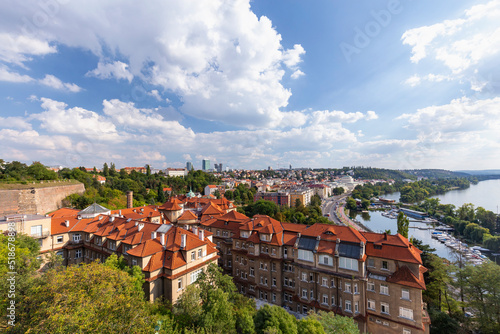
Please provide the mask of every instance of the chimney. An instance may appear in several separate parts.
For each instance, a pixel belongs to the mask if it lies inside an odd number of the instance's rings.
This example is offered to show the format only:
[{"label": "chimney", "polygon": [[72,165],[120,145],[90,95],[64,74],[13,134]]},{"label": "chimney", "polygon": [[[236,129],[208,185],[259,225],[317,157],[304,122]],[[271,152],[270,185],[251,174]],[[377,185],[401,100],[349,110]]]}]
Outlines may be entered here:
[{"label": "chimney", "polygon": [[114,215],[113,217],[112,215],[109,219],[110,222],[113,222],[115,219]]},{"label": "chimney", "polygon": [[144,226],[143,222],[142,224],[141,222],[138,226],[138,231],[141,231]]},{"label": "chimney", "polygon": [[157,235],[157,233],[158,232],[154,231],[152,232],[151,233],[151,239],[156,239]]},{"label": "chimney", "polygon": [[187,236],[186,234],[181,234],[181,249],[185,249],[186,246]]},{"label": "chimney", "polygon": [[387,232],[384,232],[384,240],[387,240]]},{"label": "chimney", "polygon": [[129,209],[133,207],[133,191],[127,191],[126,195],[127,197],[127,208]]},{"label": "chimney", "polygon": [[69,227],[69,220],[65,220],[65,226],[68,227]]},{"label": "chimney", "polygon": [[198,234],[198,230],[196,226],[193,226],[192,229],[193,234],[197,235]]},{"label": "chimney", "polygon": [[164,250],[166,248],[165,237],[165,233],[160,233],[160,240],[163,247]]},{"label": "chimney", "polygon": [[204,241],[204,231],[205,230],[201,229],[199,231],[199,239],[203,241]]}]

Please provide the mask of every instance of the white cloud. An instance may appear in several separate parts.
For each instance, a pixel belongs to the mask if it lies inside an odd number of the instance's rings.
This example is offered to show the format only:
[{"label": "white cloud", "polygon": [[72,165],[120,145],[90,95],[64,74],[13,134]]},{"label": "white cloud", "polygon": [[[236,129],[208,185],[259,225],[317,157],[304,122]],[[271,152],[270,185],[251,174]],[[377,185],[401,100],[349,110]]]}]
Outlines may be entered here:
[{"label": "white cloud", "polygon": [[27,130],[31,130],[31,125],[26,119],[19,117],[0,117],[0,128],[10,128]]},{"label": "white cloud", "polygon": [[183,154],[182,156],[184,160],[189,161],[193,160],[192,159],[190,154]]},{"label": "white cloud", "polygon": [[52,133],[65,134],[69,134],[85,136],[94,140],[98,141],[102,140],[107,141],[116,141],[120,140],[115,125],[108,120],[96,113],[79,107],[69,108],[65,103],[56,101],[46,98],[41,98],[42,103],[41,105],[44,110],[42,113],[32,114],[30,117],[41,122],[41,128],[48,130]]},{"label": "white cloud", "polygon": [[52,75],[47,74],[44,78],[39,81],[42,84],[49,87],[59,90],[63,90],[71,92],[78,92],[82,90],[79,86],[73,83],[65,83],[56,77]]},{"label": "white cloud", "polygon": [[[154,89],[156,90],[152,90],[151,92],[147,92],[147,95],[154,97],[157,101],[162,101],[162,98],[158,91],[158,90]],[[167,103],[169,102],[167,101],[166,101]]]},{"label": "white cloud", "polygon": [[[193,117],[251,128],[280,126],[280,122],[283,117],[281,109],[287,106],[291,92],[280,84],[287,68],[292,68],[295,78],[301,74],[298,65],[304,52],[303,47],[297,44],[289,50],[283,48],[280,36],[267,17],[257,17],[251,10],[249,0],[224,1],[218,0],[202,3],[190,1],[158,0],[143,4],[112,1],[108,2],[90,0],[85,2],[68,2],[58,14],[56,20],[50,20],[36,32],[50,42],[89,50],[101,58],[98,66],[89,75],[120,78],[131,80],[132,76],[137,76],[148,83],[161,86],[163,90],[177,94],[183,102],[180,111]],[[20,21],[25,14],[24,8],[37,7],[39,2],[32,0],[22,5],[0,5],[3,15]],[[114,58],[127,59],[129,68]],[[119,5],[120,11],[114,10]]]},{"label": "white cloud", "polygon": [[499,74],[500,58],[500,0],[493,0],[483,4],[474,5],[463,13],[462,17],[444,21],[432,25],[420,27],[408,30],[402,35],[402,43],[412,47],[411,61],[417,63],[425,59],[444,65],[443,70],[451,74],[420,76],[413,76],[407,79],[405,83],[413,87],[425,80],[432,82],[436,82],[456,80],[460,83],[470,81],[472,90],[481,91],[484,87],[493,84],[489,82],[483,82],[478,86],[478,78],[493,73]]},{"label": "white cloud", "polygon": [[296,70],[291,76],[292,79],[296,79],[306,74],[300,70]]},{"label": "white cloud", "polygon": [[4,143],[9,143],[15,146],[23,148],[30,150],[35,149],[44,149],[48,150],[67,149],[71,149],[71,141],[68,137],[64,136],[54,136],[40,135],[36,130],[19,131],[11,129],[0,129],[0,140]]},{"label": "white cloud", "polygon": [[310,116],[312,124],[342,123],[353,123],[363,119],[368,120],[373,120],[378,118],[377,114],[373,111],[369,111],[365,114],[359,112],[355,112],[347,113],[343,111],[334,110],[332,111],[325,110],[323,111],[313,111]]},{"label": "white cloud", "polygon": [[0,60],[8,63],[12,63],[24,67],[23,62],[31,60],[30,55],[39,56],[57,52],[57,50],[54,46],[50,46],[47,41],[37,39],[32,37],[4,32],[0,32]]},{"label": "white cloud", "polygon": [[29,82],[34,80],[34,79],[27,75],[21,75],[18,73],[9,71],[9,69],[8,68],[4,66],[0,66],[0,81],[12,82],[17,83],[24,83]]},{"label": "white cloud", "polygon": [[124,63],[120,61],[115,61],[111,63],[104,63],[100,61],[98,64],[97,68],[93,70],[86,73],[86,76],[93,76],[102,79],[116,78],[117,80],[124,79],[130,83],[133,79],[133,74],[129,70],[129,65]]}]

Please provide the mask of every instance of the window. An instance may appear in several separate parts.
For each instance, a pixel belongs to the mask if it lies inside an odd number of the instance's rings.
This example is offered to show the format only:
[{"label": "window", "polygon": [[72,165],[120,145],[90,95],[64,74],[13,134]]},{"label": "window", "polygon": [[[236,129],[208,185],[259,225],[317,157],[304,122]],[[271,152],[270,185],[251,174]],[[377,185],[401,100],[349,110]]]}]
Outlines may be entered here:
[{"label": "window", "polygon": [[89,233],[85,233],[85,240],[88,241],[90,240],[90,234]]},{"label": "window", "polygon": [[276,279],[274,276],[272,279],[272,286],[276,286]]},{"label": "window", "polygon": [[375,310],[376,308],[376,304],[374,300],[368,300],[367,307],[367,308],[371,310]]},{"label": "window", "polygon": [[370,267],[375,267],[375,263],[374,259],[368,259],[367,266]]},{"label": "window", "polygon": [[81,240],[81,235],[79,234],[73,234],[73,241],[76,242],[80,242]]},{"label": "window", "polygon": [[323,297],[322,302],[323,304],[328,305],[328,295],[324,294],[323,293]]},{"label": "window", "polygon": [[57,236],[56,242],[58,243],[58,244],[63,242],[63,236]]},{"label": "window", "polygon": [[272,265],[272,269],[270,270],[275,271],[276,271],[276,263],[273,262],[271,265]]},{"label": "window", "polygon": [[220,232],[218,229],[216,232],[217,237],[218,236],[220,236]]},{"label": "window", "polygon": [[200,259],[203,255],[203,249],[199,249],[198,252],[198,256]]},{"label": "window", "polygon": [[356,284],[358,283],[354,284],[354,292],[355,294],[359,294],[358,288],[358,284]]},{"label": "window", "polygon": [[403,328],[403,334],[411,334],[411,330],[406,328]]},{"label": "window", "polygon": [[35,226],[31,226],[31,236],[36,237],[41,237],[42,235],[42,225],[37,225]]},{"label": "window", "polygon": [[178,279],[178,290],[181,290],[183,288],[182,279]]},{"label": "window", "polygon": [[350,293],[352,293],[351,287],[351,283],[345,283],[345,292]]},{"label": "window", "polygon": [[309,276],[309,281],[312,282],[314,281],[314,273],[310,273]]},{"label": "window", "polygon": [[356,301],[354,305],[354,309],[355,313],[359,313],[359,301]]},{"label": "window", "polygon": [[203,269],[198,269],[200,270],[197,270],[193,272],[191,272],[190,277],[190,284],[194,283],[197,279],[200,274],[202,273]]},{"label": "window", "polygon": [[239,262],[239,256],[236,256],[236,262]]},{"label": "window", "polygon": [[350,300],[346,300],[345,303],[345,311],[348,312],[352,312],[352,305]]},{"label": "window", "polygon": [[64,257],[64,252],[63,251],[59,251],[55,254],[62,257]]},{"label": "window", "polygon": [[307,299],[307,289],[302,289],[302,298]]},{"label": "window", "polygon": [[82,256],[82,251],[81,249],[77,249],[75,252],[75,259],[81,258]]},{"label": "window", "polygon": [[287,249],[285,246],[284,251],[284,257],[287,258]]},{"label": "window", "polygon": [[108,248],[111,250],[116,250],[116,241],[110,240],[108,240]]},{"label": "window", "polygon": [[248,274],[252,277],[255,275],[254,268],[252,267],[250,267],[250,274]]},{"label": "window", "polygon": [[307,314],[308,310],[307,306],[303,306],[302,310],[303,312],[303,314]]},{"label": "window", "polygon": [[275,255],[276,253],[276,249],[274,248],[272,248],[272,255]]},{"label": "window", "polygon": [[272,302],[276,302],[276,294],[274,293],[272,293]]},{"label": "window", "polygon": [[231,267],[232,265],[232,261],[230,260],[228,260],[228,267]]},{"label": "window", "polygon": [[343,257],[339,257],[339,267],[343,269],[353,270],[354,271],[358,271],[358,261],[355,259],[347,258]]},{"label": "window", "polygon": [[298,259],[301,260],[311,262],[315,261],[314,260],[314,256],[312,251],[310,251],[299,249],[298,255]]},{"label": "window", "polygon": [[401,298],[406,300],[410,300],[410,294],[409,289],[407,289],[403,288],[402,291],[402,296]]},{"label": "window", "polygon": [[335,296],[332,296],[331,299],[331,305],[334,306],[335,304]]},{"label": "window", "polygon": [[407,319],[413,320],[413,311],[412,309],[408,309],[403,307],[400,307],[399,314],[400,317]]},{"label": "window", "polygon": [[236,248],[239,248],[239,242],[237,240],[236,244]]},{"label": "window", "polygon": [[[101,244],[102,246],[102,237],[98,236],[96,236],[95,239],[95,244],[100,246]],[[74,234],[73,239],[75,242],[75,236]]]},{"label": "window", "polygon": [[374,292],[375,290],[375,283],[373,282],[368,282],[367,285],[367,290],[370,291]]},{"label": "window", "polygon": [[302,275],[302,281],[307,281],[307,273],[303,272]]},{"label": "window", "polygon": [[314,298],[314,290],[312,289],[310,289],[310,299],[313,300]]},{"label": "window", "polygon": [[132,261],[132,266],[136,266],[137,264],[137,260],[136,259],[132,259],[131,263]]},{"label": "window", "polygon": [[331,279],[331,288],[335,288],[335,279]]},{"label": "window", "polygon": [[383,270],[387,270],[389,269],[388,266],[388,261],[382,261],[382,268]]},{"label": "window", "polygon": [[320,255],[319,258],[320,264],[329,266],[333,266],[333,258],[331,256],[327,255]]},{"label": "window", "polygon": [[323,277],[322,280],[322,286],[328,286],[327,283],[328,285],[328,281],[326,277]]},{"label": "window", "polygon": [[380,294],[389,295],[389,289],[387,285],[385,284],[381,284],[380,287]]},{"label": "window", "polygon": [[388,314],[389,314],[389,304],[385,303],[382,302],[381,305],[381,313]]},{"label": "window", "polygon": [[250,285],[249,288],[250,291],[254,291],[255,289],[253,285]]}]

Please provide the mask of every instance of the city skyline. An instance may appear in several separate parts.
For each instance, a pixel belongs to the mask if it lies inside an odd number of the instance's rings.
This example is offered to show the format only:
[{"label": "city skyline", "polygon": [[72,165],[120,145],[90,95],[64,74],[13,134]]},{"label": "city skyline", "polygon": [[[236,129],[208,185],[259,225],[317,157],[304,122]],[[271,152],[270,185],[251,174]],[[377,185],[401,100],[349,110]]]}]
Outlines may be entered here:
[{"label": "city skyline", "polygon": [[26,162],[38,161],[51,166],[98,166],[112,162],[119,166],[150,165],[158,168],[185,167],[188,160],[199,170],[202,159],[235,169],[276,169],[289,167],[338,168],[345,166],[367,166],[396,169],[442,168],[451,170],[500,168],[500,158],[495,153],[500,147],[499,119],[500,101],[499,69],[500,37],[500,1],[456,1],[449,3],[398,1],[362,1],[358,3],[244,0],[228,3],[217,1],[202,5],[193,2],[153,1],[147,4],[89,1],[82,3],[55,0],[46,2],[1,3],[0,38],[0,159]]}]

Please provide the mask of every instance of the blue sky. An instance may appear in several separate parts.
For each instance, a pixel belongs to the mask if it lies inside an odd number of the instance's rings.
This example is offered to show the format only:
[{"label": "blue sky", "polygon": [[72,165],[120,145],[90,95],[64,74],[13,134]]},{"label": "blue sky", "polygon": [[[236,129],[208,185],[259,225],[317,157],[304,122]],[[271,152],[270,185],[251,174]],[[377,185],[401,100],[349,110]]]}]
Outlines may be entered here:
[{"label": "blue sky", "polygon": [[442,2],[400,0],[378,1],[306,1],[291,0],[221,1],[151,1],[139,4],[135,1],[90,1],[45,0],[41,1],[3,2],[0,6],[0,159],[27,162],[40,161],[47,165],[80,166],[102,166],[104,162],[113,162],[119,167],[149,164],[156,168],[181,167],[189,160],[199,169],[203,158],[234,168],[324,167],[367,166],[401,169],[417,168],[488,169],[499,168],[500,128],[500,0]]}]

